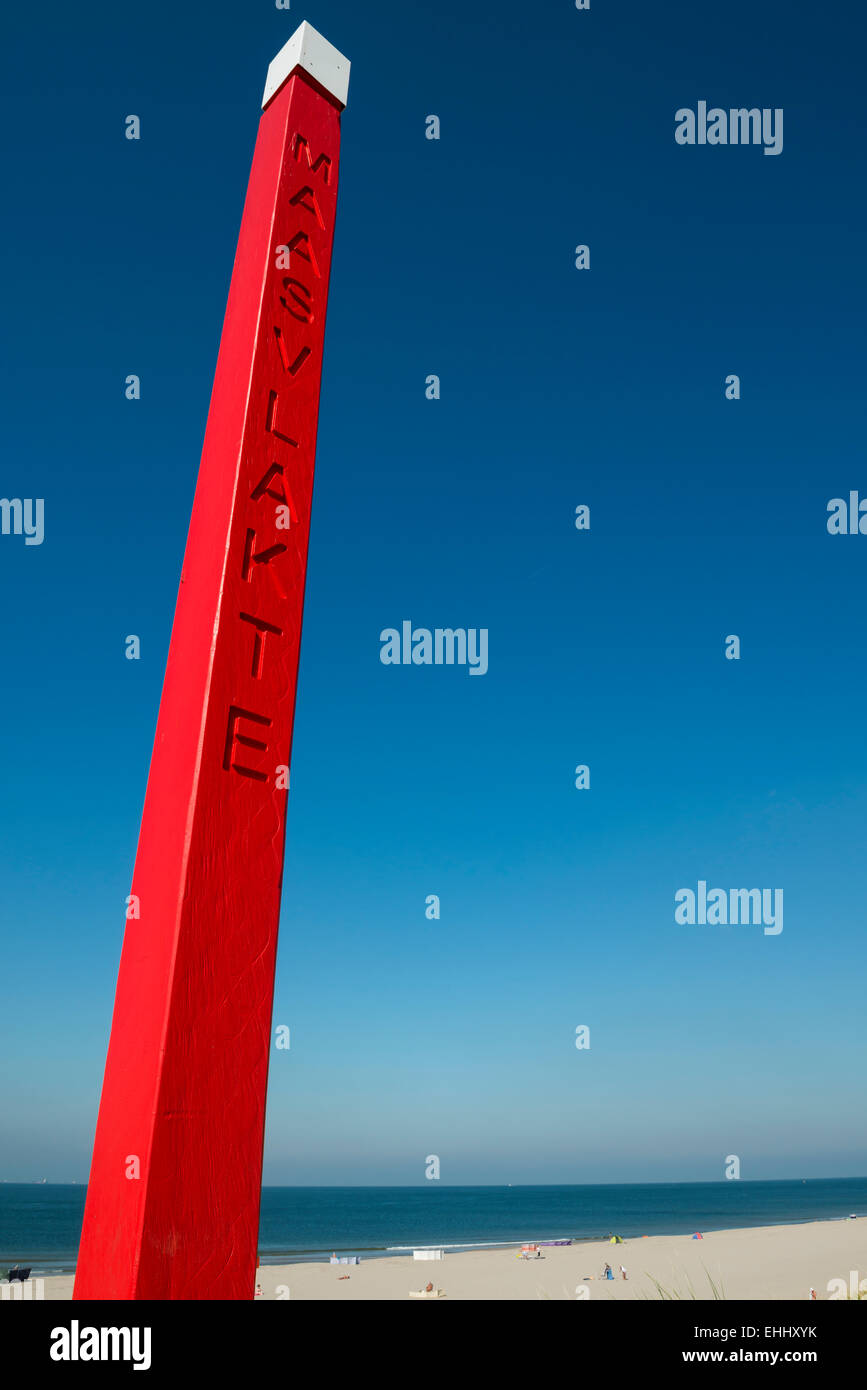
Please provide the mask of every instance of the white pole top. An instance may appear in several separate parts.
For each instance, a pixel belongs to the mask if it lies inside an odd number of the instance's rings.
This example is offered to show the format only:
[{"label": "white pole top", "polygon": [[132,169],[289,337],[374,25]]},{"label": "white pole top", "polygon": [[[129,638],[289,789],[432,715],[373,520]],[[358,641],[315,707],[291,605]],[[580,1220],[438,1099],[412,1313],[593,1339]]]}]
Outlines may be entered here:
[{"label": "white pole top", "polygon": [[308,23],[304,21],[272,61],[268,69],[262,103],[263,110],[292,74],[300,69],[308,73],[344,107],[347,101],[350,67],[350,61],[343,55]]}]

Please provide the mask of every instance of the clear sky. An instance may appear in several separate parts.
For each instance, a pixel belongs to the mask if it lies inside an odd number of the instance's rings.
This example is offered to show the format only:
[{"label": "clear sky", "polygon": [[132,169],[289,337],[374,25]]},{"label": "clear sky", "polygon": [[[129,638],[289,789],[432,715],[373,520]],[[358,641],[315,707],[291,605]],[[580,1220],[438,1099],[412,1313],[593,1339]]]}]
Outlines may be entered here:
[{"label": "clear sky", "polygon": [[[0,1178],[86,1180],[142,800],[218,342],[267,64],[304,17],[352,59],[328,322],[274,1020],[291,1028],[291,1050],[272,1054],[264,1181],[269,1183],[417,1183],[434,1153],[446,1183],[715,1179],[736,1153],[745,1179],[867,1173],[864,1031],[867,769],[864,729],[866,536],[829,536],[827,501],[867,487],[864,447],[863,11],[788,0],[571,4],[329,1],[71,6],[52,0],[9,12],[4,59],[3,497],[45,498],[45,542],[1,535],[0,840]],[[490,670],[382,665],[379,632],[408,618],[418,627],[487,627]],[[784,108],[784,152],[676,144],[675,111],[708,105]],[[674,893],[701,880],[721,888],[782,888],[784,931],[675,923]],[[142,400],[124,399],[127,374],[141,375]],[[142,660],[124,659],[126,635],[141,636]],[[141,116],[141,141],[123,138],[129,113]],[[575,790],[575,765],[590,765],[590,790]],[[741,376],[741,400],[724,399],[728,374]],[[576,244],[591,246],[590,270],[575,269]],[[724,659],[727,635],[741,637],[741,660]],[[441,920],[425,918],[426,895],[441,896]],[[591,507],[590,531],[574,529],[577,505]],[[441,376],[441,400],[424,398],[429,373]],[[425,139],[427,115],[440,116],[441,140]],[[590,1049],[575,1049],[577,1026],[590,1026]]]}]

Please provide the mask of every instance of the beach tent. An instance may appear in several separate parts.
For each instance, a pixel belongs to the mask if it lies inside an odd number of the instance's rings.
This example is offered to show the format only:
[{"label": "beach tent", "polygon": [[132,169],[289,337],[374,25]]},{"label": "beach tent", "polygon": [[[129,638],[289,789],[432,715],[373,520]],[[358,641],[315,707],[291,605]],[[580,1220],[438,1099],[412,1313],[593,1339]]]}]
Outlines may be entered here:
[{"label": "beach tent", "polygon": [[610,1244],[622,1244],[623,1242],[622,1238],[617,1235],[612,1235],[610,1239]]}]

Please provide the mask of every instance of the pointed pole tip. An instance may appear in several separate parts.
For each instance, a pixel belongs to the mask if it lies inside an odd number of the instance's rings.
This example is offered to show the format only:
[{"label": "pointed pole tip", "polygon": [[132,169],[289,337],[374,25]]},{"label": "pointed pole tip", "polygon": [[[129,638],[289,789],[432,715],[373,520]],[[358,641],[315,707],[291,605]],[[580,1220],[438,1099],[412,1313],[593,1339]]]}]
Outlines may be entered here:
[{"label": "pointed pole tip", "polygon": [[348,59],[305,20],[295,32],[269,65],[262,101],[262,109],[268,105],[292,74],[301,70],[307,73],[338,102],[342,109],[346,106],[351,65]]}]

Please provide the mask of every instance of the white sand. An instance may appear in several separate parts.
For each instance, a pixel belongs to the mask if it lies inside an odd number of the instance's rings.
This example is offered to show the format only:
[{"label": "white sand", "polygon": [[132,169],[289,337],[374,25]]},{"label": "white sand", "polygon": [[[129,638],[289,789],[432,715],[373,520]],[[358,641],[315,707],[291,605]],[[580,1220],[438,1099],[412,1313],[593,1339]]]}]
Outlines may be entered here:
[{"label": "white sand", "polygon": [[[430,1280],[452,1299],[500,1300],[575,1299],[578,1286],[589,1288],[589,1300],[660,1299],[652,1279],[682,1298],[713,1299],[712,1279],[726,1299],[808,1301],[811,1285],[821,1301],[829,1298],[828,1282],[836,1278],[850,1282],[850,1271],[858,1271],[858,1280],[867,1280],[867,1219],[705,1233],[701,1242],[684,1235],[627,1240],[617,1247],[601,1242],[543,1249],[544,1259],[521,1261],[512,1248],[447,1254],[443,1261],[414,1261],[410,1255],[363,1260],[358,1266],[333,1266],[324,1262],[261,1267],[257,1275],[263,1297],[314,1300],[407,1300],[411,1289],[420,1289]],[[45,1299],[71,1299],[72,1275],[44,1279]],[[599,1279],[606,1260],[616,1275],[614,1282]],[[622,1262],[629,1277],[624,1283],[619,1272]]]}]

